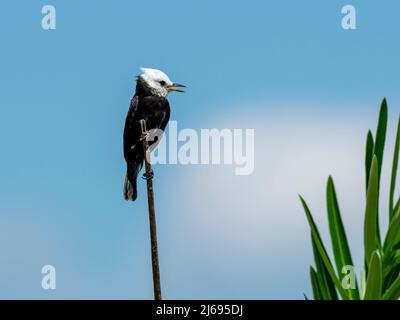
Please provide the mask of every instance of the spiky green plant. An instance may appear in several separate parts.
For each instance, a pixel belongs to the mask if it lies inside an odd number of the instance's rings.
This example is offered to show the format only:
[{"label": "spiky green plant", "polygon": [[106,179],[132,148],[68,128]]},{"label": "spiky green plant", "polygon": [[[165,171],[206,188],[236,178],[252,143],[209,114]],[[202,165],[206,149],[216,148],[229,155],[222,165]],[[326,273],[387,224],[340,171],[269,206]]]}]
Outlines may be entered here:
[{"label": "spiky green plant", "polygon": [[369,300],[396,300],[400,298],[400,197],[396,202],[394,194],[396,181],[400,144],[400,116],[398,123],[391,175],[389,202],[389,225],[382,243],[379,228],[379,197],[381,173],[387,125],[387,103],[385,98],[381,105],[375,140],[370,130],[367,135],[365,162],[366,186],[366,204],[364,224],[364,266],[360,276],[360,287],[354,277],[354,272],[353,262],[340,211],[332,176],[328,178],[326,194],[327,213],[335,266],[332,263],[310,211],[304,199],[300,196],[311,230],[312,247],[315,261],[315,267],[310,267],[310,277],[314,300],[358,300],[362,299]]}]

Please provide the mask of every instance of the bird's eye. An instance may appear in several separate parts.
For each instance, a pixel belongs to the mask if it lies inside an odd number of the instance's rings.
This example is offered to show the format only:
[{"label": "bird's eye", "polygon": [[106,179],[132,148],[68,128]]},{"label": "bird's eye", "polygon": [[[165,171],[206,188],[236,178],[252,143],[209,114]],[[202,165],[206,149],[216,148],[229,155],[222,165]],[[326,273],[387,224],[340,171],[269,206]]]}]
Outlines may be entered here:
[{"label": "bird's eye", "polygon": [[158,82],[162,85],[160,86],[165,86],[166,82],[164,81],[160,81]]}]

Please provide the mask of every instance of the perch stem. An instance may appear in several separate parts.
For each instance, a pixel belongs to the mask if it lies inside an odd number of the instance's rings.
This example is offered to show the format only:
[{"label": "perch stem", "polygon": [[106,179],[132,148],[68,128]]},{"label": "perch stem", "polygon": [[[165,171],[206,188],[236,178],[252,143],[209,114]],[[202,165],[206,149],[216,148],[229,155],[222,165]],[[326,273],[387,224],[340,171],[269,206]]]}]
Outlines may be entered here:
[{"label": "perch stem", "polygon": [[[145,173],[147,184],[148,203],[149,213],[150,230],[151,246],[152,268],[153,277],[154,293],[154,300],[162,300],[161,294],[160,275],[159,267],[158,250],[157,238],[156,223],[154,200],[153,179],[153,175],[151,167],[150,158],[150,152],[148,142],[146,138],[143,141],[143,148],[145,156]],[[146,137],[147,131],[146,125],[146,121],[142,119],[140,122],[141,127],[142,137]]]}]

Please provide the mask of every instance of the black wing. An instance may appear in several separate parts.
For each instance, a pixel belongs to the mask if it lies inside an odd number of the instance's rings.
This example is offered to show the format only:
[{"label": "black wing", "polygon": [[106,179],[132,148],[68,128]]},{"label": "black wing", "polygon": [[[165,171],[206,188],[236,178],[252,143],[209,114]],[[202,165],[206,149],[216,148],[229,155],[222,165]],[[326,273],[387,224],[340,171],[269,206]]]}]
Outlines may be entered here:
[{"label": "black wing", "polygon": [[124,154],[126,161],[131,147],[139,140],[140,136],[140,131],[138,136],[137,127],[135,123],[135,115],[136,115],[139,103],[139,97],[135,95],[131,100],[130,106],[126,117],[123,137],[124,139],[123,144],[124,142]]},{"label": "black wing", "polygon": [[[149,132],[153,129],[160,129],[164,131],[167,125],[170,118],[170,108],[168,100],[162,97],[156,96],[147,96],[142,99],[139,107],[138,116],[141,116],[141,118],[146,120],[146,127]],[[149,145],[152,150],[157,146],[163,136],[162,136],[150,137]],[[157,135],[160,133],[156,132]],[[141,107],[144,106],[144,108]]]},{"label": "black wing", "polygon": [[168,100],[162,97],[156,96],[147,96],[142,98],[139,105],[139,109],[136,115],[142,119],[146,120],[146,125],[148,130],[153,129],[159,129],[164,130],[169,120],[170,114],[170,108]]},{"label": "black wing", "polygon": [[[133,96],[126,120],[124,134],[124,154],[126,161],[130,156],[134,156],[137,152],[141,153],[142,146],[137,148],[140,149],[133,152],[131,148],[137,144],[141,137],[140,119],[145,119],[148,132],[153,129],[160,129],[164,131],[170,118],[170,108],[168,100],[162,97],[156,96],[149,96],[143,97]],[[149,145],[160,142],[158,138],[154,141],[149,141]]]}]

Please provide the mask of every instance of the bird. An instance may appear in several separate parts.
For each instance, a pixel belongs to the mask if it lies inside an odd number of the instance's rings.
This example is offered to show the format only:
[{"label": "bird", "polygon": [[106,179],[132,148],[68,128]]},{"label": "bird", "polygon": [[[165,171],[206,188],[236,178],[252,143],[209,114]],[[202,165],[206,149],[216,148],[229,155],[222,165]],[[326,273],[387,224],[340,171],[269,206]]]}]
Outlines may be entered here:
[{"label": "bird", "polygon": [[[143,165],[145,157],[143,147],[143,142],[140,120],[145,119],[147,131],[158,129],[164,131],[168,123],[170,116],[170,106],[167,97],[170,92],[186,92],[180,88],[185,87],[185,85],[172,82],[168,76],[161,70],[149,68],[140,68],[142,73],[136,78],[136,90],[134,95],[131,100],[128,112],[126,117],[123,138],[123,146],[124,156],[127,166],[123,192],[125,200],[134,202],[137,198],[137,177]],[[161,136],[153,141],[149,141],[149,146],[159,143]]]}]

